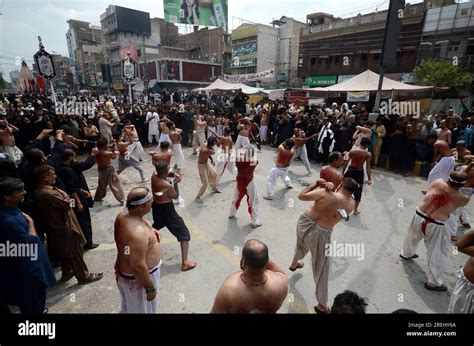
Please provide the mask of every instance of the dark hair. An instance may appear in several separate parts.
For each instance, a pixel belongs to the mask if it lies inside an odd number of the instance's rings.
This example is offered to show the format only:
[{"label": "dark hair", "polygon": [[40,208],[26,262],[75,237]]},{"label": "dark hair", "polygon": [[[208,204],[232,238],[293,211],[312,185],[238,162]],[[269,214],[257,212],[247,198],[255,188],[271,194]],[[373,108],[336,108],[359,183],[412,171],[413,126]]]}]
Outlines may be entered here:
[{"label": "dark hair", "polygon": [[0,177],[0,204],[3,204],[4,200],[5,197],[11,195],[16,191],[20,191],[20,190],[24,189],[24,184],[20,179],[13,177]]},{"label": "dark hair", "polygon": [[174,127],[174,123],[172,121],[168,121],[166,124],[166,126],[170,129],[172,129]]},{"label": "dark hair", "polygon": [[168,172],[168,166],[167,162],[163,161],[158,161],[156,165],[155,166],[155,170],[156,168],[157,175],[161,176],[163,174]]},{"label": "dark hair", "polygon": [[364,147],[369,146],[371,142],[369,138],[365,137],[364,136],[361,140],[360,145]]},{"label": "dark hair", "polygon": [[340,152],[336,151],[335,151],[331,153],[328,158],[328,162],[331,163],[335,161],[340,160],[342,158],[342,154]]},{"label": "dark hair", "polygon": [[456,142],[456,147],[460,147],[460,146],[464,147],[466,146],[466,142],[464,140],[460,140]]},{"label": "dark hair", "polygon": [[342,293],[338,294],[334,299],[333,305],[330,311],[334,314],[365,314],[367,305],[368,305],[363,298],[359,297],[358,294],[352,291],[347,290]]},{"label": "dark hair", "polygon": [[[146,187],[134,187],[129,193],[127,197],[126,205],[127,209],[131,210],[136,208],[140,206],[141,205],[131,205],[132,202],[137,201],[143,198],[149,193],[149,189]],[[133,191],[137,190],[140,189],[146,190],[146,193],[142,195],[138,195],[133,197],[133,198],[130,197]]]},{"label": "dark hair", "polygon": [[0,159],[0,177],[18,177],[18,170],[14,162],[9,158],[2,158],[4,159]]},{"label": "dark hair", "polygon": [[169,149],[170,145],[169,142],[165,141],[164,141],[160,143],[160,149]]},{"label": "dark hair", "polygon": [[43,161],[44,154],[40,149],[34,148],[25,152],[25,159],[29,165],[35,167],[43,163],[42,159]]},{"label": "dark hair", "polygon": [[97,148],[100,149],[107,147],[108,142],[106,138],[100,138],[97,142]]},{"label": "dark hair", "polygon": [[264,243],[260,241],[255,239],[251,239],[246,242],[242,251],[242,259],[244,259],[246,263],[249,267],[250,271],[256,272],[260,272],[264,270],[269,260],[268,247]]},{"label": "dark hair", "polygon": [[71,157],[75,155],[75,152],[71,149],[65,149],[61,156],[61,161],[66,161],[70,159]]},{"label": "dark hair", "polygon": [[225,128],[224,129],[224,134],[228,136],[231,132],[229,128],[227,127]]},{"label": "dark hair", "polygon": [[86,123],[87,125],[92,124],[93,124],[93,121],[89,119],[86,121]]},{"label": "dark hair", "polygon": [[37,166],[34,170],[34,174],[36,178],[36,182],[39,183],[40,181],[48,172],[52,170],[55,171],[54,167],[50,165],[46,164],[44,164]]},{"label": "dark hair", "polygon": [[345,177],[344,179],[343,177],[342,184],[343,188],[348,192],[352,193],[352,194],[356,192],[356,191],[359,187],[359,185],[354,179],[349,177]]},{"label": "dark hair", "polygon": [[392,314],[419,314],[416,311],[408,309],[398,309],[394,311],[393,310]]},{"label": "dark hair", "polygon": [[[189,14],[186,2],[186,0],[183,0],[183,2],[181,6],[181,10],[182,8],[184,12],[184,18],[181,19],[181,22],[184,23],[188,23],[188,20]],[[194,0],[194,1],[196,8],[196,14],[199,19],[200,17],[199,4],[199,0]],[[195,24],[194,22],[191,24]]]},{"label": "dark hair", "polygon": [[215,137],[214,136],[210,136],[207,141],[207,145],[208,149],[210,145],[211,147],[215,145],[217,141]]},{"label": "dark hair", "polygon": [[284,143],[286,148],[289,150],[291,150],[292,149],[294,145],[294,141],[290,139],[287,139]]},{"label": "dark hair", "polygon": [[454,171],[450,173],[449,178],[449,184],[457,188],[460,188],[464,186],[468,178],[467,174],[463,172],[455,171]]}]

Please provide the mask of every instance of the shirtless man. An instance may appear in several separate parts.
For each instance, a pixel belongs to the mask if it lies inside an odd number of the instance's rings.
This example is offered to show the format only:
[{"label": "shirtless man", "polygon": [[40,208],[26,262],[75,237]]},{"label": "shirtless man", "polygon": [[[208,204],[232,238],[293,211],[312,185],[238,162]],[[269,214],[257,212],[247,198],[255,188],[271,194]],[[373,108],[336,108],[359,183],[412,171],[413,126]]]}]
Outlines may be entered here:
[{"label": "shirtless man", "polygon": [[[212,157],[215,153],[215,151],[213,148],[216,143],[216,137],[210,137],[207,142],[207,145],[200,151],[198,159],[198,169],[202,185],[195,199],[196,203],[203,203],[201,197],[205,192],[209,184],[210,185],[213,193],[220,193],[217,187],[217,183],[216,174],[213,167],[215,167],[215,163]],[[212,165],[213,166],[209,165],[208,160],[210,160]]]},{"label": "shirtless man", "polygon": [[139,187],[131,190],[127,198],[127,209],[119,213],[114,223],[114,234],[117,250],[117,257],[115,267],[117,284],[121,298],[121,313],[156,313],[156,296],[159,285],[161,261],[160,239],[159,232],[153,228],[149,221],[145,219],[145,215],[151,212],[153,197],[147,188]]},{"label": "shirtless man", "polygon": [[247,196],[248,211],[252,220],[252,227],[257,228],[263,225],[259,219],[259,204],[257,186],[254,180],[254,172],[258,162],[255,157],[255,151],[253,147],[249,147],[245,156],[238,159],[236,164],[238,173],[237,172],[236,182],[237,182],[229,216],[230,219],[235,218],[238,209],[243,198]]},{"label": "shirtless man", "polygon": [[288,175],[289,167],[291,163],[294,153],[294,140],[289,139],[284,142],[278,147],[277,157],[275,162],[275,166],[270,171],[267,177],[266,184],[266,194],[262,197],[267,200],[272,200],[277,179],[280,177],[283,181],[288,189],[292,189],[293,187],[290,179]]},{"label": "shirtless man", "polygon": [[234,273],[227,278],[221,286],[218,291],[212,308],[211,313],[237,313],[241,314],[252,313],[276,313],[280,308],[286,298],[288,291],[288,280],[283,270],[270,260],[267,246],[261,241],[252,239],[247,241],[242,251],[242,256],[240,264],[242,271]]},{"label": "shirtless man", "polygon": [[153,227],[159,230],[165,227],[176,237],[181,246],[182,262],[182,271],[187,271],[196,267],[197,263],[188,260],[188,254],[190,237],[190,233],[182,218],[176,212],[173,201],[178,198],[178,193],[175,189],[174,179],[179,180],[179,176],[175,176],[173,173],[169,173],[168,167],[164,161],[161,161],[156,164],[156,173],[153,174],[152,179],[153,205],[153,218],[154,222]]},{"label": "shirtless man", "polygon": [[434,166],[431,170],[428,177],[428,183],[430,183],[437,179],[442,179],[446,181],[449,177],[449,174],[454,170],[455,162],[455,157],[448,144],[443,140],[437,139],[436,141],[437,135],[436,134],[432,134],[428,136],[429,143],[435,141],[433,145],[434,151],[433,163],[431,164]]},{"label": "shirtless man", "polygon": [[193,139],[193,155],[197,155],[198,151],[196,150],[199,148],[206,142],[205,135],[205,131],[207,126],[207,122],[202,120],[202,115],[198,115],[194,117],[194,119],[195,131]]},{"label": "shirtless man", "polygon": [[405,238],[402,252],[400,256],[404,259],[418,258],[415,252],[419,243],[423,238],[427,251],[428,273],[428,282],[423,286],[427,289],[437,291],[446,291],[447,287],[443,285],[444,279],[444,272],[447,267],[448,263],[450,244],[450,235],[445,225],[446,222],[453,211],[468,204],[469,198],[460,192],[459,189],[464,186],[467,180],[467,175],[462,172],[451,172],[448,182],[442,179],[437,179],[429,185],[426,195],[421,203],[417,208],[411,222],[409,230]]},{"label": "shirtless man", "polygon": [[361,142],[363,138],[368,138],[369,140],[372,134],[371,129],[365,126],[356,126],[356,131],[354,134],[352,139],[354,140],[354,147],[359,147]]},{"label": "shirtless man", "polygon": [[99,202],[106,196],[107,186],[109,186],[115,198],[119,201],[122,206],[125,202],[125,193],[120,179],[113,166],[113,162],[111,162],[117,158],[116,153],[114,150],[114,144],[108,146],[107,138],[100,138],[97,143],[97,147],[100,151],[96,154],[96,158],[98,170],[98,184],[95,196],[93,201]]},{"label": "shirtless man", "polygon": [[216,169],[217,173],[217,182],[219,182],[223,175],[226,169],[234,176],[236,175],[236,161],[237,159],[236,154],[233,150],[233,143],[232,139],[230,135],[230,129],[226,128],[224,130],[224,136],[216,136],[218,146],[221,146],[221,149],[225,158],[224,160],[219,160],[219,162]]},{"label": "shirtless man", "polygon": [[342,167],[344,162],[343,155],[339,152],[335,151],[329,155],[328,160],[328,165],[322,167],[320,171],[320,179],[324,179],[326,182],[330,182],[334,184],[334,186],[338,186],[342,183],[343,177],[342,173],[337,170]]},{"label": "shirtless man", "polygon": [[[351,163],[347,171],[344,175],[344,177],[350,177],[354,179],[359,185],[359,187],[354,194],[355,204],[354,215],[358,215],[361,213],[358,209],[361,199],[364,181],[364,166],[365,164],[368,180],[367,184],[370,185],[372,184],[371,172],[371,163],[372,154],[366,150],[370,144],[370,140],[366,137],[363,137],[360,142],[360,146],[352,149],[348,154],[348,158]],[[344,172],[348,164],[347,160],[344,164],[343,171]]]},{"label": "shirtless man", "polygon": [[315,134],[307,138],[306,139],[306,134],[303,130],[296,128],[294,130],[294,135],[292,139],[294,140],[295,144],[295,155],[293,156],[293,160],[298,157],[300,157],[304,163],[308,173],[307,176],[311,176],[312,174],[310,164],[308,158],[306,146],[306,143],[312,139],[312,138],[317,137],[318,134]]},{"label": "shirtless man", "polygon": [[438,139],[446,142],[450,147],[451,143],[451,132],[447,127],[447,125],[446,120],[442,120],[440,123],[440,128],[438,129],[437,130]]},{"label": "shirtless man", "polygon": [[160,143],[160,150],[159,152],[155,151],[149,151],[149,156],[150,154],[152,158],[152,162],[153,166],[156,166],[157,162],[160,161],[165,161],[170,167],[171,163],[171,159],[174,155],[172,151],[169,148],[170,144],[169,143],[165,141]]},{"label": "shirtless man", "polygon": [[331,236],[334,226],[343,219],[348,220],[348,216],[354,209],[355,204],[352,196],[355,192],[357,188],[357,184],[353,178],[345,177],[336,192],[332,192],[334,185],[325,182],[324,180],[320,179],[303,190],[298,197],[301,201],[310,201],[314,202],[313,206],[307,210],[300,217],[297,226],[297,240],[294,257],[289,269],[293,271],[303,267],[304,263],[300,262],[308,252],[311,252],[311,258],[313,275],[316,286],[316,299],[318,303],[314,308],[316,313],[329,313],[328,300],[328,286],[330,259],[330,254],[326,251],[331,242]]},{"label": "shirtless man", "polygon": [[130,139],[131,143],[128,149],[130,155],[133,156],[141,162],[144,158],[144,150],[142,145],[139,139],[139,136],[136,129],[134,125],[131,124],[130,120],[125,120],[125,125],[123,130],[123,134],[125,138],[126,141]]},{"label": "shirtless man", "polygon": [[119,166],[117,172],[119,176],[126,168],[131,166],[139,172],[142,182],[143,183],[147,182],[146,177],[145,179],[144,169],[141,163],[132,156],[129,150],[132,144],[130,137],[123,135],[121,139],[120,134],[114,135],[115,143],[119,153]]},{"label": "shirtless man", "polygon": [[457,274],[457,279],[455,287],[453,291],[448,309],[448,313],[461,313],[474,314],[474,232],[471,231],[466,234],[455,244],[459,251],[469,256],[470,256],[464,267],[459,270]]},{"label": "shirtless man", "polygon": [[169,134],[170,139],[172,143],[172,148],[174,157],[176,162],[174,167],[179,175],[183,175],[182,170],[184,167],[185,160],[181,145],[182,138],[181,134],[183,130],[176,128],[175,124],[169,121],[168,126],[171,130]]},{"label": "shirtless man", "polygon": [[170,121],[169,120],[165,115],[164,118],[161,120],[160,121],[159,125],[160,131],[160,135],[159,139],[158,148],[159,148],[161,143],[166,142],[170,143],[171,144],[172,142],[169,135],[171,131],[171,129],[168,125]]},{"label": "shirtless man", "polygon": [[250,140],[250,136],[251,128],[252,124],[248,118],[244,118],[242,119],[241,119],[238,127],[239,131],[239,135],[238,136],[235,145],[236,153],[237,157],[239,154],[239,150],[245,152],[246,148],[251,145]]},{"label": "shirtless man", "polygon": [[465,141],[458,141],[456,144],[456,148],[453,148],[452,151],[453,154],[457,163],[465,164],[467,160],[466,161],[465,157],[471,155],[471,152],[465,148],[466,144]]}]

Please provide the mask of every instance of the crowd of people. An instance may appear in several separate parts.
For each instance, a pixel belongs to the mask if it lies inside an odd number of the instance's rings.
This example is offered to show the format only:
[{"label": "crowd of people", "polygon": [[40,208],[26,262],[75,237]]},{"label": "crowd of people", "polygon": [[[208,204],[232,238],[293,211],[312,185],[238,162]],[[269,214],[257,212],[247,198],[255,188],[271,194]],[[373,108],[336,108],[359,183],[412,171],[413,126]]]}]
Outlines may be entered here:
[{"label": "crowd of people", "polygon": [[[331,309],[328,300],[328,279],[330,260],[324,249],[331,241],[332,231],[339,222],[359,213],[363,186],[372,183],[372,166],[380,166],[406,176],[412,174],[417,160],[432,166],[424,199],[418,207],[405,240],[401,257],[406,260],[414,259],[417,245],[423,238],[427,247],[428,277],[425,289],[445,292],[444,277],[451,240],[456,241],[459,251],[473,256],[474,236],[472,231],[456,239],[457,224],[470,228],[465,209],[474,190],[473,145],[474,117],[456,115],[452,109],[432,115],[410,114],[380,114],[373,120],[364,105],[298,106],[287,102],[264,99],[256,104],[249,104],[247,96],[240,90],[231,95],[190,92],[165,92],[160,95],[145,94],[131,105],[126,96],[84,92],[59,95],[55,105],[53,98],[39,94],[5,95],[0,98],[0,213],[3,221],[0,227],[0,243],[31,244],[40,248],[38,261],[17,257],[0,257],[0,268],[10,279],[0,290],[0,304],[7,311],[7,304],[19,306],[22,313],[46,313],[46,290],[56,283],[52,267],[61,266],[61,283],[76,278],[79,284],[85,285],[102,279],[104,274],[90,272],[84,260],[84,252],[100,245],[94,242],[90,209],[103,201],[109,187],[118,203],[125,208],[117,216],[114,226],[117,251],[116,269],[117,285],[122,301],[121,312],[152,313],[156,311],[156,299],[162,261],[159,230],[166,227],[181,244],[182,272],[194,269],[198,264],[188,258],[191,234],[184,220],[174,208],[183,201],[178,190],[185,170],[183,146],[193,148],[202,185],[196,193],[195,203],[205,203],[204,194],[209,186],[213,193],[220,193],[219,182],[226,170],[237,178],[228,218],[234,218],[245,196],[253,228],[263,226],[259,211],[260,200],[253,172],[259,163],[255,155],[264,144],[277,149],[275,165],[268,174],[263,199],[272,201],[278,177],[288,189],[294,188],[287,172],[294,160],[302,160],[309,176],[313,174],[310,161],[321,163],[320,178],[300,192],[299,200],[315,203],[298,219],[295,252],[288,270],[293,271],[303,268],[302,258],[310,251],[317,305],[313,309],[318,313],[364,313],[367,303],[355,293],[347,291],[337,296]],[[267,246],[262,241],[250,240],[243,246],[241,271],[227,278],[217,293],[212,311],[218,313],[273,313],[280,308],[288,293],[288,280],[283,270],[269,258]],[[459,274],[449,312],[474,312],[474,261],[471,257]],[[119,175],[130,166],[139,172],[142,185],[125,192]],[[93,197],[84,172],[97,165],[98,186]],[[144,161],[149,154],[155,171],[150,180],[145,176]],[[66,112],[57,103],[72,106],[81,104],[83,112]],[[152,211],[153,224],[144,218]],[[146,153],[144,147],[157,145]],[[83,161],[76,159],[80,155],[86,155]]]}]

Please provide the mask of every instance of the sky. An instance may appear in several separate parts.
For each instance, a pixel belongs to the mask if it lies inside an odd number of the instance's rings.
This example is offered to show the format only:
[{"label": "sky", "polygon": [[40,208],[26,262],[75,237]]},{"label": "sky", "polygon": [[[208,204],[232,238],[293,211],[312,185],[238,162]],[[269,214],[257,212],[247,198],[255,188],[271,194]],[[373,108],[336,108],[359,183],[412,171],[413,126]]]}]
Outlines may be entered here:
[{"label": "sky", "polygon": [[[46,49],[50,53],[56,53],[67,56],[66,33],[68,29],[67,19],[73,19],[87,21],[94,25],[100,26],[100,16],[105,10],[111,4],[149,12],[151,17],[158,17],[163,18],[163,0],[0,0],[0,69],[5,79],[9,82],[9,72],[13,70],[19,70],[18,61],[25,60],[31,69],[33,61],[33,56],[38,49],[38,42],[37,37],[41,36]],[[277,19],[284,15],[305,22],[307,14],[318,12],[325,12],[344,18],[388,8],[389,0],[332,0],[328,1],[318,0],[229,0],[229,30],[241,24],[240,18],[255,23],[269,24],[273,19]],[[422,2],[415,0],[411,4]]]}]

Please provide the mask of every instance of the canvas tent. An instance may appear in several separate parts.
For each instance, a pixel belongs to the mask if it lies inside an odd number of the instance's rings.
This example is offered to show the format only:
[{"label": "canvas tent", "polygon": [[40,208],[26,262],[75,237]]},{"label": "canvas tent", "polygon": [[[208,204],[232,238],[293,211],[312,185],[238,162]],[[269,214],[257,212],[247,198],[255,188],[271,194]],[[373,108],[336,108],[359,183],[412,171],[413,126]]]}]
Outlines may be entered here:
[{"label": "canvas tent", "polygon": [[[314,91],[337,92],[347,92],[370,91],[377,91],[379,80],[379,74],[375,73],[370,70],[366,70],[366,71],[352,78],[328,87],[320,87],[305,89],[306,90]],[[419,86],[406,84],[384,77],[382,87],[382,91],[419,91],[430,90],[434,88],[433,86]]]},{"label": "canvas tent", "polygon": [[262,88],[257,88],[251,87],[241,83],[232,83],[226,82],[221,79],[216,79],[212,84],[204,88],[199,88],[195,90],[199,91],[203,91],[222,90],[235,90],[242,89],[242,92],[246,94],[256,94],[262,92],[264,92]]}]

